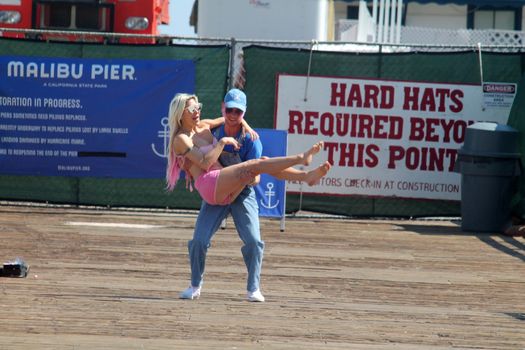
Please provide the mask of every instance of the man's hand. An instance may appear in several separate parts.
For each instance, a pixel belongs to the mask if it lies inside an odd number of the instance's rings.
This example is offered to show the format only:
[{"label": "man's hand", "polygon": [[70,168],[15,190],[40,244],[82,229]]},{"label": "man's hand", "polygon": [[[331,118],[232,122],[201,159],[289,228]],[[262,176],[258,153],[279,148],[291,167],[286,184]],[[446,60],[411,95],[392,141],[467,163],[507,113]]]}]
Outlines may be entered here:
[{"label": "man's hand", "polygon": [[238,150],[240,147],[241,146],[237,140],[232,137],[222,137],[219,141],[220,144],[222,144],[222,146],[231,145],[233,146],[235,150]]},{"label": "man's hand", "polygon": [[254,141],[260,138],[258,133],[247,124],[246,125],[244,128],[244,132],[250,135],[250,138]]},{"label": "man's hand", "polygon": [[259,184],[260,182],[260,175],[256,175],[258,176],[253,177],[252,183],[251,181],[248,185],[253,186],[255,186]]}]

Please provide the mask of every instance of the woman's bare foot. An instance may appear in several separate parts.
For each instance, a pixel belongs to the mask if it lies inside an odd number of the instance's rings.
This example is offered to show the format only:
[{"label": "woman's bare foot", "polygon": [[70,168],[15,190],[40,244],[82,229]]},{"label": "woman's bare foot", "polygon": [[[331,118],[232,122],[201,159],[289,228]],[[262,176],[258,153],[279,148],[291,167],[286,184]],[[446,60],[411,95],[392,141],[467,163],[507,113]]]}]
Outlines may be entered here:
[{"label": "woman's bare foot", "polygon": [[317,154],[323,147],[324,146],[324,142],[323,141],[319,141],[311,147],[308,151],[304,152],[302,156],[303,158],[302,164],[306,166],[310,165],[311,161],[312,161],[313,155]]},{"label": "woman's bare foot", "polygon": [[304,181],[310,186],[312,186],[316,184],[321,178],[325,176],[330,169],[331,168],[331,164],[327,161],[324,162],[324,163],[315,169],[307,172],[306,176]]}]

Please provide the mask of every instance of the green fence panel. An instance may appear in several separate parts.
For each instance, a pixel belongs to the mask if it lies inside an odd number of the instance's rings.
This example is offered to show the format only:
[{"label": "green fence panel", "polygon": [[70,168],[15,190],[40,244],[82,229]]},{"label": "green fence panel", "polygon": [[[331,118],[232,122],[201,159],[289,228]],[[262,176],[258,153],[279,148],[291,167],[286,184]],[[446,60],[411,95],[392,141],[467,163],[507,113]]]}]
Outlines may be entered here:
[{"label": "green fence panel", "polygon": [[74,177],[69,178],[63,177],[22,176],[8,176],[4,175],[0,177],[0,198],[4,200],[23,201],[31,201],[55,203],[68,203],[77,204],[78,196],[79,179]]},{"label": "green fence panel", "polygon": [[[276,91],[276,77],[278,73],[332,76],[472,84],[479,84],[483,75],[484,82],[517,82],[521,79],[525,64],[525,60],[522,53],[501,53],[483,52],[480,58],[479,51],[447,52],[436,52],[370,53],[313,51],[294,48],[274,48],[258,46],[250,46],[243,49],[245,88],[248,98],[247,120],[253,127],[273,128]],[[20,200],[87,205],[197,209],[201,203],[197,192],[188,192],[182,180],[173,193],[166,193],[163,179],[126,179],[25,176],[5,176],[0,176],[1,199]],[[196,63],[196,93],[204,105],[203,118],[220,116],[220,104],[227,87],[230,52],[228,46],[164,45],[130,45],[34,41],[0,38],[0,56],[40,56],[44,57],[148,59],[152,60],[191,59]],[[453,201],[421,200],[389,198],[351,197],[287,194],[287,212],[304,210],[354,216],[388,216],[392,217],[455,216],[460,214],[460,203]],[[508,123],[521,131],[525,131],[524,112],[525,89],[522,82]],[[525,185],[520,178],[520,192],[515,200],[518,213],[525,217]],[[522,156],[525,161],[525,146],[522,142]]]},{"label": "green fence panel", "polygon": [[[276,77],[278,73],[307,75],[310,63],[310,74],[314,75],[404,80],[472,84],[479,84],[481,80],[479,54],[475,51],[454,52],[364,53],[324,52],[254,46],[244,48],[244,62],[246,74],[246,92],[248,96],[248,121],[257,127],[271,128],[274,124],[274,116]],[[460,214],[460,203],[456,201],[422,200],[388,198],[350,197],[287,194],[287,213],[299,210],[308,210],[354,216],[381,216],[404,217],[439,216],[456,216]],[[517,82],[521,76],[521,54],[482,53],[482,62],[484,81],[499,82]]]},{"label": "green fence panel", "polygon": [[[200,200],[196,192],[190,193],[180,183],[172,193],[166,193],[163,179],[118,179],[33,176],[0,176],[0,198],[8,200],[20,200],[87,205],[152,207],[196,209],[200,207]],[[230,52],[228,46],[182,46],[154,45],[124,45],[47,42],[6,39],[0,39],[0,56],[28,56],[113,59],[117,58],[130,59],[168,60],[173,59],[193,59],[196,66],[196,93],[204,106],[203,118],[220,116],[220,105],[227,86],[227,82]]]},{"label": "green fence panel", "polygon": [[82,45],[69,43],[55,43],[51,44],[46,42],[40,41],[24,40],[4,38],[0,38],[0,55],[5,56],[32,56],[55,57],[82,57]]},{"label": "green fence panel", "polygon": [[513,197],[512,206],[514,214],[523,221],[525,220],[525,171],[524,167],[525,163],[525,74],[522,74],[522,78],[519,83],[517,92],[514,103],[511,110],[508,123],[511,126],[517,129],[520,133],[520,138],[519,147],[521,166],[521,173],[519,179],[518,177],[517,191]]},{"label": "green fence panel", "polygon": [[166,208],[191,209],[196,209],[200,207],[201,199],[196,191],[190,192],[185,187],[185,181],[180,181],[173,192],[167,192],[165,188],[165,183],[163,180],[151,179],[109,179],[81,178],[79,186],[79,198],[77,202],[88,205],[100,205],[112,207],[143,207]]}]

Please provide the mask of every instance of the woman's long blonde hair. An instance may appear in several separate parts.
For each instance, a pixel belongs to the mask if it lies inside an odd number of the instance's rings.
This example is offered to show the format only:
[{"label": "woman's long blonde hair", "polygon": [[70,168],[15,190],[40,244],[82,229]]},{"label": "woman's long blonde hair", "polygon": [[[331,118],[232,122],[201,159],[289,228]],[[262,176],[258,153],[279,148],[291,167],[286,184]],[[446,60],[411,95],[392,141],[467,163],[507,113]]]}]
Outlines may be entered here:
[{"label": "woman's long blonde hair", "polygon": [[180,175],[180,169],[177,163],[177,156],[175,152],[174,143],[175,136],[177,135],[182,125],[182,116],[188,100],[193,99],[198,103],[198,96],[184,93],[179,93],[174,96],[170,103],[169,110],[169,119],[168,123],[169,129],[169,141],[167,153],[168,155],[168,160],[166,174],[167,189],[171,191],[175,187]]}]

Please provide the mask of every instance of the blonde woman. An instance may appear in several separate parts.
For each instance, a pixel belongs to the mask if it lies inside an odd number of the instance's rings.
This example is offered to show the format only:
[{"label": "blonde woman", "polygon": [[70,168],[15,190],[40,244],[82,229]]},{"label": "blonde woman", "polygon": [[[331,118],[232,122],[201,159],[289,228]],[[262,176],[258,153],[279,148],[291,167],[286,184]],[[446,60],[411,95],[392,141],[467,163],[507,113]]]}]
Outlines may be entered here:
[{"label": "blonde woman", "polygon": [[[214,138],[210,129],[224,122],[222,118],[211,120],[201,121],[200,116],[201,106],[196,95],[182,94],[177,94],[170,103],[169,114],[170,137],[168,150],[167,185],[169,191],[173,189],[179,177],[181,169],[186,172],[187,185],[190,189],[192,180],[203,200],[212,205],[225,205],[231,203],[247,185],[253,182],[254,177],[262,173],[270,174],[278,178],[294,180],[298,179],[297,170],[289,168],[295,165],[310,165],[313,156],[319,152],[323,146],[323,142],[316,143],[308,150],[301,154],[280,157],[253,159],[223,168],[218,162],[219,157],[226,145],[231,145],[237,150],[240,146],[239,142],[232,137],[222,137],[219,141]],[[330,164],[326,162],[313,171],[303,174],[302,179],[312,185],[327,173],[330,168]],[[249,128],[244,120],[243,125]]]}]

